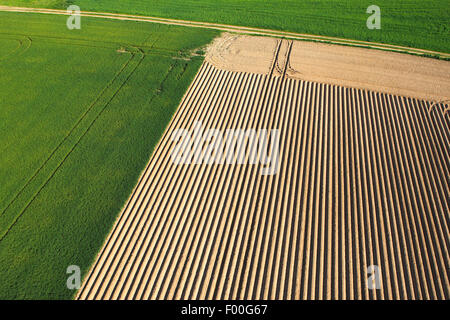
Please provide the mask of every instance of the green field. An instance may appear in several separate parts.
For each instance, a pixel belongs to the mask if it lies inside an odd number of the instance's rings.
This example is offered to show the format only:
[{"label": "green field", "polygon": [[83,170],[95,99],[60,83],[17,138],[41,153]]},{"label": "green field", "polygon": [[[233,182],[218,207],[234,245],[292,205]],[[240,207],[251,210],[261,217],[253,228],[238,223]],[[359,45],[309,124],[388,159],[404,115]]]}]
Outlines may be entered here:
[{"label": "green field", "polygon": [[[439,51],[449,53],[450,49],[449,32],[450,8],[448,0],[431,0],[427,1],[413,0],[398,0],[394,1],[382,0],[375,2],[367,0],[316,0],[312,1],[300,0],[147,0],[43,0],[0,0],[0,4],[36,7],[66,8],[70,2],[77,4],[85,11],[98,11],[136,14],[238,25],[245,26],[259,27],[319,35],[342,37],[352,39],[386,43]],[[367,17],[366,8],[374,3],[381,8],[382,26],[381,30],[368,30],[366,26]]]},{"label": "green field", "polygon": [[121,208],[124,204],[185,91],[204,59],[194,53],[217,35],[215,31],[135,22],[128,22],[83,18],[81,30],[67,30],[65,16],[5,13],[0,13],[0,251],[0,299],[52,299],[71,298],[74,293],[66,288],[66,268],[70,265],[79,265],[84,274],[94,259]]}]

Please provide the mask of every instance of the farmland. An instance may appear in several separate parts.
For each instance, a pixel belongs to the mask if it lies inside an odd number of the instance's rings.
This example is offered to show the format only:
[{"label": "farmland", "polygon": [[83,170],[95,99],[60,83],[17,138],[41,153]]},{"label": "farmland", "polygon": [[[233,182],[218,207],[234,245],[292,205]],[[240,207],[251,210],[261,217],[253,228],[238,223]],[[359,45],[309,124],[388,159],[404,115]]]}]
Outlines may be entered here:
[{"label": "farmland", "polygon": [[[420,83],[431,80],[426,70],[437,77],[430,84],[444,86],[437,99],[448,99],[448,62],[409,56],[407,63],[418,73],[404,75],[403,54],[314,44],[311,54],[321,55],[317,62],[308,59],[302,42],[235,35],[221,35],[207,49],[206,59],[146,167],[133,193],[124,207],[78,294],[77,299],[123,299],[276,300],[296,299],[448,299],[450,295],[448,267],[449,190],[449,122],[448,105],[396,94],[398,88],[389,93],[364,89],[374,79],[369,73],[385,73],[382,66],[385,62],[394,83],[403,77],[413,77]],[[322,66],[329,58],[341,75],[321,79],[335,84],[306,80],[309,65]],[[231,148],[232,158],[222,159],[229,144],[222,134],[240,129],[246,132],[236,149]],[[271,150],[260,149],[261,128],[270,132]],[[173,154],[179,155],[180,144],[188,145],[188,161],[179,164]],[[378,271],[379,283],[371,287],[366,277],[370,269]],[[268,162],[252,161],[255,149],[260,156],[270,154]],[[368,73],[358,88],[345,86],[346,83],[358,84],[359,73]],[[173,138],[180,128],[187,132],[187,140]],[[315,69],[312,73],[327,76],[327,71]],[[279,130],[279,141],[273,140],[273,130]],[[249,160],[232,164],[233,157]],[[276,168],[271,174],[264,174],[269,167]],[[378,65],[367,70],[368,61]],[[359,72],[343,74],[351,68]],[[409,92],[420,93],[420,89],[412,88]],[[193,162],[197,153],[202,160]],[[218,131],[210,137],[212,127]],[[237,156],[235,150],[246,150]]]},{"label": "farmland", "polygon": [[[449,193],[448,160],[449,116],[444,111],[447,106],[439,104],[429,113],[427,101],[370,91],[264,74],[226,71],[205,63],[190,88],[151,159],[132,196],[122,212],[79,294],[79,299],[245,299],[450,299],[448,267]],[[176,165],[170,155],[177,143],[170,134],[179,127],[194,132],[197,121],[223,132],[229,129],[279,129],[279,171],[273,175],[262,175],[263,164],[226,165],[218,161],[193,165]],[[369,265],[381,268],[379,289],[366,286],[365,279]],[[204,149],[199,142],[193,152],[203,152],[219,140],[209,140]],[[286,71],[288,64],[286,59],[278,64]]]},{"label": "farmland", "polygon": [[79,5],[83,11],[97,11],[126,13],[171,18],[265,28],[303,33],[340,37],[386,43],[433,50],[450,53],[450,42],[442,40],[449,38],[449,22],[450,9],[447,1],[435,0],[425,2],[417,0],[397,1],[379,0],[376,4],[381,8],[382,16],[382,30],[367,30],[366,25],[366,9],[372,2],[361,0],[342,1],[336,0],[303,1],[295,0],[273,0],[269,1],[253,0],[168,0],[164,1],[150,0],[124,0],[120,1],[110,0],[76,0],[72,1],[60,0],[34,1],[22,0],[0,0],[0,4],[9,5],[54,8],[62,9],[73,3]]},{"label": "farmland", "polygon": [[82,30],[67,30],[65,17],[28,14],[0,13],[0,206],[0,298],[70,298],[74,293],[65,287],[67,265],[80,265],[83,274],[88,269],[105,238],[115,218],[129,195],[152,151],[203,59],[194,53],[217,34],[213,31],[142,23],[83,19]]},{"label": "farmland", "polygon": [[[422,299],[450,299],[449,249],[450,163],[449,55],[448,28],[448,10],[443,1],[429,1],[425,10],[417,0],[382,2],[382,30],[366,29],[366,1],[304,1],[208,0],[188,1],[0,0],[0,4],[63,9],[59,10],[0,7],[0,299]],[[333,45],[330,39],[298,34],[296,38],[280,31],[230,27],[239,25],[391,43],[443,52],[403,48],[362,42],[357,49],[351,40],[340,39],[342,46]],[[77,3],[83,11],[81,29],[67,30],[66,6]],[[78,293],[66,287],[67,266],[81,266],[82,285]]]}]

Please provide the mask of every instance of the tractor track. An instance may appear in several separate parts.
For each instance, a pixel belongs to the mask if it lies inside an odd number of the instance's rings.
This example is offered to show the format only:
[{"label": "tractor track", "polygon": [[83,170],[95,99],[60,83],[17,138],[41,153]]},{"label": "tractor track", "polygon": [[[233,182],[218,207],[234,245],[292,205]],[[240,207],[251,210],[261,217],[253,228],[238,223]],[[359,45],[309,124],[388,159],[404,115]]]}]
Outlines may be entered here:
[{"label": "tractor track", "polygon": [[[121,67],[120,69],[102,90],[99,94],[83,113],[70,130],[53,150],[41,165],[27,181],[24,185],[0,213],[1,220],[0,227],[0,243],[6,237],[19,220],[36,198],[49,182],[82,140],[131,76],[141,63],[145,55],[140,48],[129,47],[131,55]],[[30,200],[23,197],[26,190],[31,190],[33,196]],[[127,69],[132,69],[125,75],[126,79],[120,83],[120,78]],[[117,82],[116,87],[112,86]]]}]

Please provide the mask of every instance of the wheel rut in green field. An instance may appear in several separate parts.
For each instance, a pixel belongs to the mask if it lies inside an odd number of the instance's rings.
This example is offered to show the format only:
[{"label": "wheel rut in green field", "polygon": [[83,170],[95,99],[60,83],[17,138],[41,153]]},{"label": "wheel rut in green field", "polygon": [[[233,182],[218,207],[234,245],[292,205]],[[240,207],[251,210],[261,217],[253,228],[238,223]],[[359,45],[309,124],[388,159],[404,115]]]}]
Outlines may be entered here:
[{"label": "wheel rut in green field", "polygon": [[[0,43],[2,44],[0,50],[0,63],[5,61],[11,57],[20,55],[27,51],[31,47],[32,41],[30,37],[24,36],[15,36],[17,35],[12,36],[0,33]],[[4,45],[3,42],[12,42],[17,44],[13,46],[9,45]],[[4,48],[5,52],[2,50]],[[12,50],[10,50],[11,48],[12,46]]]},{"label": "wheel rut in green field", "polygon": [[128,47],[122,52],[131,55],[112,79],[89,106],[80,118],[43,163],[29,179],[26,183],[18,192],[12,200],[0,213],[0,241],[2,241],[31,204],[41,191],[54,176],[83,138],[92,127],[111,102],[137,69],[145,56],[144,52],[140,48]]}]

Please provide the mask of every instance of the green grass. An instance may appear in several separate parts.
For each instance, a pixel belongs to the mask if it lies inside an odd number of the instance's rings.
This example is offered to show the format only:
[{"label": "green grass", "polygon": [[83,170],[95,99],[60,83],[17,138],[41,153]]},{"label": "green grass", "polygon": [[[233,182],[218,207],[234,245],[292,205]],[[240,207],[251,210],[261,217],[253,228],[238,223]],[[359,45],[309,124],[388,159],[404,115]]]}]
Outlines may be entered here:
[{"label": "green grass", "polygon": [[[185,91],[201,64],[203,58],[175,59],[190,57],[190,53],[207,44],[217,33],[213,31],[145,23],[90,19],[83,19],[82,30],[68,30],[65,25],[66,17],[30,14],[0,13],[0,235],[0,299],[69,299],[75,293],[66,288],[66,268],[70,265],[80,265],[83,275],[88,270],[120,210],[124,204]],[[121,48],[126,48],[128,52],[117,52]]]},{"label": "green grass", "polygon": [[[245,0],[90,0],[67,0],[41,1],[17,0],[0,0],[0,4],[62,8],[66,8],[69,3],[74,3],[80,6],[82,10],[91,11],[117,12],[229,24],[244,26],[260,27],[294,32],[305,33],[392,44],[439,51],[449,53],[450,49],[449,32],[450,10],[448,0],[431,0],[427,1],[415,0],[380,0],[375,3],[368,0]],[[368,30],[366,26],[367,17],[366,8],[374,3],[381,8],[382,30]]]}]

